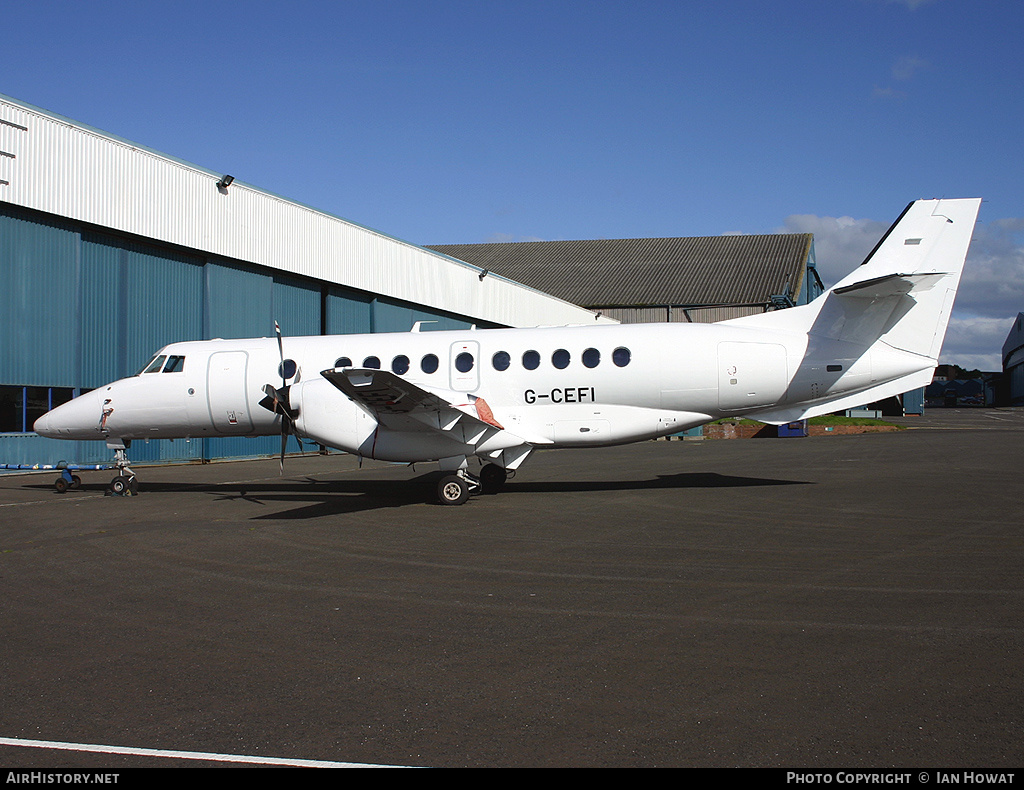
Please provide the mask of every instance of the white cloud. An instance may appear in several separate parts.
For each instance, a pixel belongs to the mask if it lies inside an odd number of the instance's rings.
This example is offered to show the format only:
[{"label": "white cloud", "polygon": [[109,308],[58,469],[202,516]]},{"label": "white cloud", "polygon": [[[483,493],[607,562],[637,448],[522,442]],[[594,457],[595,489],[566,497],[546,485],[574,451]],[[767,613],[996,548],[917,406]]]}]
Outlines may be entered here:
[{"label": "white cloud", "polygon": [[979,369],[985,371],[997,371],[1002,369],[1001,348],[1012,326],[1016,316],[997,318],[970,316],[960,316],[954,310],[940,355],[940,362],[948,364],[957,364],[966,369]]},{"label": "white cloud", "polygon": [[914,56],[904,56],[895,63],[892,68],[892,74],[895,79],[903,81],[912,79],[918,71],[928,68],[930,64],[927,60]]},{"label": "white cloud", "polygon": [[858,220],[848,216],[840,217],[820,217],[816,215],[805,214],[787,216],[783,226],[775,231],[781,233],[814,233],[814,245],[819,276],[827,288],[851,271],[864,260],[889,226],[886,222],[870,220]]}]

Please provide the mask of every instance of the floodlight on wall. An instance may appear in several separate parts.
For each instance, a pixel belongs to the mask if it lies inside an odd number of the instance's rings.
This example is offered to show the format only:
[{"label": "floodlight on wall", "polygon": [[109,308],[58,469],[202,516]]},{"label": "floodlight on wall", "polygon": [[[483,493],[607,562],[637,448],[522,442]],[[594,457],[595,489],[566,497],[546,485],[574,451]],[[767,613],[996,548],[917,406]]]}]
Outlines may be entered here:
[{"label": "floodlight on wall", "polygon": [[230,175],[224,175],[217,183],[216,185],[219,190],[225,190],[234,182],[234,177]]},{"label": "floodlight on wall", "polygon": [[489,270],[485,269],[482,269],[479,274],[478,276],[480,281],[484,281],[482,280],[489,274]]}]

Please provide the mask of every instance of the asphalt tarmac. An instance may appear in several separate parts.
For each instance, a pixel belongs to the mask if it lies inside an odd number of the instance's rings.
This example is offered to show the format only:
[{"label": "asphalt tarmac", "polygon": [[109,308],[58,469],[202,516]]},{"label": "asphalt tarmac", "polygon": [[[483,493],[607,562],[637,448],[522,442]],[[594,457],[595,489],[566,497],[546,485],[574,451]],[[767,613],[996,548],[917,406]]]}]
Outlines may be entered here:
[{"label": "asphalt tarmac", "polygon": [[[429,464],[414,469],[339,456],[290,458],[281,477],[276,460],[140,469],[139,497],[103,496],[110,472],[83,472],[84,488],[59,495],[51,485],[54,474],[0,476],[0,766],[62,768],[239,765],[185,753],[403,766],[509,766],[1018,767],[1024,764],[1024,477],[1024,410],[934,410],[899,433],[805,438],[649,442],[617,449],[538,452],[498,495],[476,497],[460,508],[429,504]],[[115,752],[87,752],[66,744],[107,745]]]}]

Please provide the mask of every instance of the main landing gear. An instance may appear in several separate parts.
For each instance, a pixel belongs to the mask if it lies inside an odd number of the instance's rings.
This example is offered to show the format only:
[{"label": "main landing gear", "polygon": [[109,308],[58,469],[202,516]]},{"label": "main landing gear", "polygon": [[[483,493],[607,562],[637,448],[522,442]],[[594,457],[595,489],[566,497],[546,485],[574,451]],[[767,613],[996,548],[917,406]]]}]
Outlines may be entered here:
[{"label": "main landing gear", "polygon": [[465,469],[460,469],[455,473],[444,475],[437,483],[437,497],[440,504],[445,505],[460,505],[465,503],[471,495],[480,494],[494,494],[499,492],[506,482],[508,475],[507,470],[495,464],[487,464],[481,470],[479,476],[472,475]]}]

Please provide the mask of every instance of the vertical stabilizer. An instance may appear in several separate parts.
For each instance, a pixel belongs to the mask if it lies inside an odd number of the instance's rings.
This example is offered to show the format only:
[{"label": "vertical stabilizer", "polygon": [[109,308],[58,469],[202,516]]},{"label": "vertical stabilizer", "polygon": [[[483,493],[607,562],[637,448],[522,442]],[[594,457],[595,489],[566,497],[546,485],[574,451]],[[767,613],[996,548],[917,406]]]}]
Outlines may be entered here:
[{"label": "vertical stabilizer", "polygon": [[880,344],[936,361],[943,341],[981,201],[977,198],[962,199],[920,200],[910,204],[886,233],[861,265],[809,305],[723,322],[736,325],[807,333],[818,338],[840,341],[865,348]]},{"label": "vertical stabilizer", "polygon": [[861,266],[831,288],[815,326],[826,336],[871,345],[878,340],[890,347],[937,361],[944,337],[980,206],[980,199],[918,200],[910,205]]}]

